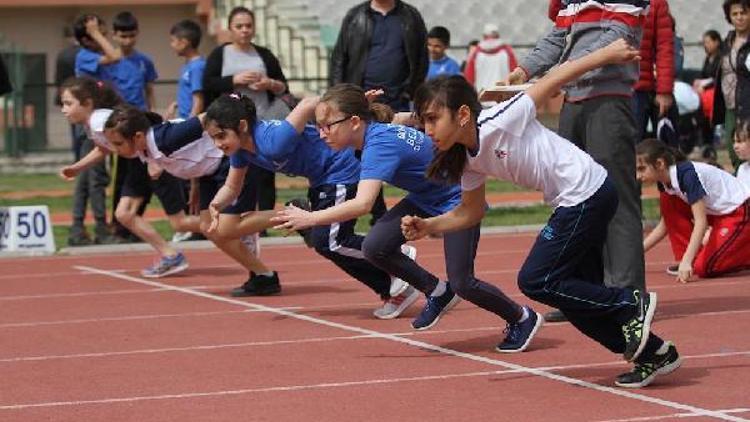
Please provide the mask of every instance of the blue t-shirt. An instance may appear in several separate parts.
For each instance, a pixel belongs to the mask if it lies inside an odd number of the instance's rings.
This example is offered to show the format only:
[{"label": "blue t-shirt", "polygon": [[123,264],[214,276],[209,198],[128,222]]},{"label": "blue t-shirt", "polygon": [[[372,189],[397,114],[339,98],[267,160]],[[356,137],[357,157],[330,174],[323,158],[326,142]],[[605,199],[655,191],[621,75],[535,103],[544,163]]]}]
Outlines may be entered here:
[{"label": "blue t-shirt", "polygon": [[101,65],[100,60],[103,56],[102,54],[86,48],[81,47],[76,55],[75,64],[75,76],[88,76],[96,79],[114,83],[113,64]]},{"label": "blue t-shirt", "polygon": [[295,176],[302,176],[308,179],[311,187],[315,187],[327,184],[353,184],[358,182],[360,165],[354,154],[353,150],[347,149],[337,152],[328,147],[320,137],[317,128],[311,125],[307,125],[301,134],[297,133],[294,127],[285,120],[258,121],[253,130],[253,138],[255,146],[255,153],[242,149],[230,156],[230,165],[235,168],[245,168],[251,163],[268,170]]},{"label": "blue t-shirt", "polygon": [[201,57],[188,61],[181,69],[178,85],[177,95],[178,115],[181,118],[189,118],[192,107],[193,94],[202,91],[202,79],[205,66],[205,59]]},{"label": "blue t-shirt", "polygon": [[146,55],[135,50],[134,52],[111,65],[115,84],[119,93],[126,102],[143,110],[146,110],[146,103],[145,90],[147,83],[153,82],[158,77],[152,60]]},{"label": "blue t-shirt", "polygon": [[452,75],[461,75],[460,65],[454,60],[446,55],[442,59],[436,60],[431,60],[429,66],[428,72],[426,80],[431,80],[438,76],[443,75],[449,76]]},{"label": "blue t-shirt", "polygon": [[450,211],[460,203],[461,191],[459,185],[441,185],[426,178],[426,171],[433,158],[433,147],[431,139],[423,133],[415,129],[400,125],[372,123],[366,128],[364,145],[361,158],[360,180],[374,179],[383,181],[409,192],[406,198],[430,215],[438,215]]}]

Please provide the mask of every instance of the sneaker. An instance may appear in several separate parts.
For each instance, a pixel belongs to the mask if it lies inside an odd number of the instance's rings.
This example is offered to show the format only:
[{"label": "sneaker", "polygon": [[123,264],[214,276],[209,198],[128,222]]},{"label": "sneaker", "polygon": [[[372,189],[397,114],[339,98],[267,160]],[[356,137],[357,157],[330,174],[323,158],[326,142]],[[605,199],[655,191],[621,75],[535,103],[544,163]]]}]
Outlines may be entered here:
[{"label": "sneaker", "polygon": [[427,296],[427,302],[425,306],[418,316],[412,321],[412,327],[416,330],[426,330],[432,327],[438,322],[442,315],[456,305],[461,299],[451,290],[449,282],[446,287],[446,291],[440,296],[435,297],[431,296]]},{"label": "sneaker", "polygon": [[175,232],[172,237],[171,241],[174,242],[178,242],[187,241],[192,236],[192,232]]},{"label": "sneaker", "polygon": [[67,242],[69,246],[87,246],[92,244],[92,243],[91,239],[87,236],[82,233],[78,235],[72,235],[68,238]]},{"label": "sneaker", "polygon": [[158,278],[178,273],[187,269],[189,266],[184,254],[180,253],[172,257],[163,256],[152,266],[141,271],[141,276],[148,278]]},{"label": "sneaker", "polygon": [[638,357],[646,343],[649,336],[651,323],[654,315],[657,302],[657,297],[655,293],[651,292],[644,295],[640,290],[634,290],[633,294],[636,299],[636,314],[632,319],[622,326],[622,329],[626,344],[625,350],[623,354],[625,360],[632,361]]},{"label": "sneaker", "polygon": [[[400,278],[396,277],[391,277],[390,293],[389,291],[390,297],[394,297],[398,296],[406,290],[410,286],[407,282]],[[417,250],[415,247],[407,245],[401,245],[401,252],[412,260],[416,260]]]},{"label": "sneaker", "polygon": [[666,269],[666,273],[669,275],[676,277],[679,275],[679,265],[669,265]]},{"label": "sneaker", "polygon": [[373,311],[373,315],[379,319],[393,319],[398,317],[419,298],[420,292],[414,288],[407,285],[407,288],[399,295],[390,297],[387,301],[384,302],[383,306]]},{"label": "sneaker", "polygon": [[[286,202],[285,205],[286,206],[292,205],[296,207],[307,211],[311,211],[311,205],[308,199],[304,198],[295,198]],[[307,229],[297,230],[297,232],[303,239],[306,245],[310,248],[314,247],[312,240],[312,229],[308,228]]]},{"label": "sneaker", "polygon": [[544,320],[547,322],[567,322],[568,320],[564,313],[561,311],[556,309],[546,313],[544,316]]},{"label": "sneaker", "polygon": [[260,237],[259,233],[255,233],[247,235],[241,237],[240,240],[247,248],[250,253],[256,257],[260,257]]},{"label": "sneaker", "polygon": [[666,353],[662,355],[655,355],[651,362],[637,363],[632,371],[617,376],[615,383],[616,386],[628,388],[640,388],[645,387],[651,383],[657,375],[666,375],[672,373],[681,366],[681,360],[674,343],[667,341],[668,349]]},{"label": "sneaker", "polygon": [[532,310],[529,306],[525,307],[529,315],[525,321],[511,324],[507,324],[505,331],[506,336],[501,343],[496,346],[496,351],[503,353],[516,353],[524,351],[528,346],[538,330],[544,324],[544,317],[540,314]]},{"label": "sneaker", "polygon": [[259,275],[252,272],[249,279],[241,286],[232,290],[231,292],[231,296],[236,297],[259,296],[267,296],[277,294],[281,292],[281,288],[277,272],[274,271],[272,276]]}]

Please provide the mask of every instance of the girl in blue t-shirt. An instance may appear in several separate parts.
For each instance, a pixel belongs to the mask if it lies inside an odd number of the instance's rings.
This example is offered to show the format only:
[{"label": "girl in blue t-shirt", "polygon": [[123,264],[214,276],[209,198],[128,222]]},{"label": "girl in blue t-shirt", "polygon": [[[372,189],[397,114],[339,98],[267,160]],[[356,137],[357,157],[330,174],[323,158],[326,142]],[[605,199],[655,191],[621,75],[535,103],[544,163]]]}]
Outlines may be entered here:
[{"label": "girl in blue t-shirt", "polygon": [[[352,151],[333,151],[321,140],[315,127],[306,124],[312,116],[317,100],[313,98],[303,99],[284,120],[257,121],[254,104],[249,98],[235,94],[228,94],[214,101],[207,111],[205,128],[219,149],[228,155],[231,167],[226,182],[209,204],[214,226],[221,226],[225,218],[218,213],[236,198],[239,184],[247,175],[250,164],[275,172],[305,177],[309,180],[310,187],[308,195],[313,210],[319,210],[331,207],[355,196],[360,166]],[[317,252],[372,289],[386,301],[385,305],[374,312],[375,316],[382,319],[395,318],[417,299],[418,295],[414,289],[407,287],[390,295],[391,278],[389,274],[369,263],[364,257],[362,251],[363,237],[354,233],[356,218],[351,218],[314,228],[309,235],[310,242]],[[236,293],[241,294],[248,286],[238,288]]]},{"label": "girl in blue t-shirt", "polygon": [[[221,230],[208,231],[211,221],[208,211],[208,204],[226,179],[229,168],[228,160],[203,131],[203,115],[180,122],[164,122],[156,124],[147,118],[147,114],[131,106],[122,106],[116,108],[106,120],[104,133],[109,143],[119,155],[145,162],[161,169],[167,174],[191,181],[190,206],[201,215],[197,224],[191,231],[200,231],[220,249],[250,272],[249,280],[254,280],[255,289],[252,295],[267,295],[279,293],[280,287],[277,275],[266,267],[257,257],[259,249],[257,232],[268,226],[272,212],[244,214],[251,210],[247,205],[249,196],[254,194],[254,188],[248,180],[244,181],[238,201],[222,211],[225,216]],[[175,188],[171,196],[179,195],[178,208],[183,209],[187,206],[180,188]],[[173,202],[166,193],[156,190],[163,204]]]},{"label": "girl in blue t-shirt", "polygon": [[[412,324],[413,328],[423,330],[431,327],[462,297],[483,308],[495,313],[510,322],[515,322],[530,310],[523,309],[493,286],[472,278],[472,282],[461,285],[454,294],[451,274],[459,268],[472,272],[473,250],[468,254],[453,249],[448,241],[445,246],[450,284],[441,280],[401,253],[400,247],[406,240],[400,229],[401,217],[408,215],[430,217],[448,212],[460,202],[460,190],[458,186],[449,186],[428,180],[424,175],[433,157],[432,141],[424,133],[406,126],[373,122],[372,108],[363,90],[355,85],[342,84],[333,87],[324,95],[316,109],[316,118],[321,135],[331,147],[338,150],[353,149],[361,151],[361,168],[359,186],[355,197],[334,207],[312,213],[293,208],[282,211],[276,221],[284,222],[279,227],[297,229],[362,216],[369,210],[384,182],[408,191],[407,196],[379,219],[368,234],[363,245],[365,256],[377,266],[403,279],[427,295],[427,305]],[[468,238],[478,239],[479,225],[460,234]],[[524,342],[512,351],[522,351],[529,343]]]}]

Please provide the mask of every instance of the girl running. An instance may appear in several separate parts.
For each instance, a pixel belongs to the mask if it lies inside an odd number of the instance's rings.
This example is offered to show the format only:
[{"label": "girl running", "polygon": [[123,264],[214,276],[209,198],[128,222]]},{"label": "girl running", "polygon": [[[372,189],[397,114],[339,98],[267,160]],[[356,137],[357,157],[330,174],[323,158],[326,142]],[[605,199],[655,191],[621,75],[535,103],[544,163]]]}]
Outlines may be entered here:
[{"label": "girl running", "polygon": [[644,240],[644,250],[648,251],[665,237],[669,237],[675,259],[679,264],[668,267],[668,273],[675,275],[680,282],[685,283],[693,280],[694,275],[701,278],[713,277],[750,268],[750,251],[747,246],[750,241],[750,188],[727,172],[709,164],[689,161],[679,152],[654,139],[649,139],[636,146],[637,162],[637,178],[644,184],[657,183],[660,193],[661,218],[659,224]]},{"label": "girl running", "polygon": [[[306,177],[310,185],[308,196],[313,209],[318,210],[330,207],[356,195],[359,164],[351,151],[334,152],[321,140],[315,128],[306,124],[311,118],[318,100],[314,98],[303,99],[285,120],[257,121],[254,104],[249,98],[231,94],[220,97],[207,109],[205,129],[218,148],[228,155],[231,167],[225,184],[216,194],[209,206],[213,219],[212,225],[220,228],[225,218],[218,213],[237,197],[238,181],[246,177],[251,163],[267,170]],[[407,285],[395,293],[390,293],[392,281],[390,274],[375,267],[365,260],[362,254],[363,237],[354,233],[355,219],[346,220],[315,228],[310,235],[310,241],[317,252],[331,261],[340,268],[369,287],[385,301],[384,306],[374,311],[374,316],[383,319],[395,318],[416,301],[418,295],[414,289]],[[240,296],[249,286],[241,286],[233,293]],[[266,219],[269,226],[275,225]]]},{"label": "girl running", "polygon": [[408,195],[378,220],[366,237],[362,246],[365,257],[379,267],[403,279],[427,295],[427,305],[412,323],[413,329],[422,330],[430,328],[462,297],[481,307],[502,317],[509,325],[507,336],[497,345],[497,350],[504,352],[515,352],[524,350],[542,322],[542,317],[527,307],[521,307],[496,288],[475,278],[473,274],[473,261],[479,236],[478,223],[444,240],[449,283],[442,281],[402,254],[400,249],[406,240],[400,229],[401,217],[408,215],[430,217],[450,211],[460,202],[460,188],[429,181],[425,176],[425,171],[433,156],[431,141],[425,134],[409,127],[375,122],[365,92],[355,85],[343,84],[332,87],[323,97],[315,112],[321,137],[335,150],[355,149],[361,151],[361,168],[356,196],[333,207],[320,211],[310,212],[291,207],[281,212],[275,220],[281,223],[278,227],[293,230],[355,218],[367,213],[385,182],[407,191]]},{"label": "girl running", "polygon": [[[461,77],[440,78],[421,86],[415,96],[416,110],[438,150],[428,172],[430,176],[460,182],[463,190],[461,204],[453,210],[437,217],[404,216],[401,228],[408,239],[417,239],[433,233],[450,233],[476,226],[484,214],[485,179],[489,176],[511,181],[521,186],[543,192],[546,201],[556,208],[538,237],[518,275],[519,288],[530,298],[561,310],[578,329],[613,352],[622,354],[626,360],[637,362],[634,371],[617,377],[616,385],[626,387],[642,387],[651,382],[657,374],[666,374],[677,368],[680,363],[675,347],[649,332],[656,304],[656,295],[624,288],[608,288],[603,285],[602,251],[607,226],[617,207],[617,196],[604,168],[576,146],[547,129],[536,118],[536,109],[568,82],[591,70],[606,64],[634,60],[638,54],[622,39],[587,56],[569,62],[550,72],[525,92],[482,112],[475,90]],[[465,242],[462,249],[471,248],[471,243]]]},{"label": "girl running", "polygon": [[[109,143],[119,155],[128,158],[137,158],[151,165],[156,165],[173,176],[188,180],[194,180],[196,189],[191,190],[191,204],[197,205],[200,217],[199,230],[221,250],[250,272],[249,280],[255,280],[253,295],[266,295],[280,293],[280,286],[276,274],[267,268],[257,257],[259,250],[257,235],[258,220],[263,214],[251,213],[241,219],[240,215],[249,211],[247,198],[253,187],[245,180],[238,201],[225,209],[225,227],[221,230],[207,231],[211,221],[208,211],[208,203],[227,177],[228,161],[203,130],[202,121],[203,115],[180,122],[166,122],[153,125],[147,114],[132,106],[117,106],[104,124],[104,133]],[[268,211],[265,218],[265,222],[273,212]],[[254,233],[243,236],[244,231]]]},{"label": "girl running", "polygon": [[[199,231],[199,222],[197,218],[185,215],[184,206],[185,200],[179,187],[179,180],[165,172],[153,180],[149,174],[145,164],[134,160],[130,160],[126,178],[123,185],[122,197],[114,214],[118,221],[159,252],[160,258],[154,265],[143,270],[141,274],[145,277],[162,277],[183,271],[189,267],[186,258],[159,235],[150,223],[137,213],[140,206],[149,200],[153,191],[159,197],[172,227],[177,231]],[[111,113],[110,108],[121,102],[113,90],[100,81],[85,77],[74,77],[63,83],[61,99],[63,104],[62,111],[71,123],[84,125],[88,135],[97,146],[92,151],[75,163],[61,169],[60,175],[67,180],[73,180],[76,175],[104,159],[114,148],[104,136],[104,124]],[[159,116],[152,114],[155,119]]]}]

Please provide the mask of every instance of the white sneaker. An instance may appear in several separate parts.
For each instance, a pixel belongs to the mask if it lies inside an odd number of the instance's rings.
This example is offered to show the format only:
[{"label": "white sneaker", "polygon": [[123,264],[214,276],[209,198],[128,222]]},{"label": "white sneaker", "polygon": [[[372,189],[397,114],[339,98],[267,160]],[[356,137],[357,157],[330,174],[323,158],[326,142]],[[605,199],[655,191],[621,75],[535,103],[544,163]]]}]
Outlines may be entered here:
[{"label": "white sneaker", "polygon": [[192,233],[190,232],[175,232],[171,240],[173,242],[180,242],[188,240],[192,235]]},{"label": "white sneaker", "polygon": [[679,266],[677,265],[668,265],[666,269],[666,273],[669,275],[677,277],[679,274]]},{"label": "white sneaker", "polygon": [[393,319],[399,316],[410,306],[416,302],[420,295],[420,292],[407,284],[407,289],[399,295],[393,296],[383,304],[383,306],[373,311],[373,315],[377,318],[382,319]]},{"label": "white sneaker", "polygon": [[[403,280],[397,277],[391,277],[391,283],[389,292],[391,297],[395,297],[398,296],[406,290],[410,285]],[[416,261],[417,250],[415,247],[404,244],[401,248],[402,253],[411,259]]]},{"label": "white sneaker", "polygon": [[242,236],[240,239],[243,244],[247,247],[248,251],[256,257],[260,257],[260,248],[261,250],[260,241],[260,237],[259,233],[254,233],[248,235]]}]

